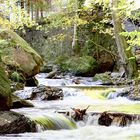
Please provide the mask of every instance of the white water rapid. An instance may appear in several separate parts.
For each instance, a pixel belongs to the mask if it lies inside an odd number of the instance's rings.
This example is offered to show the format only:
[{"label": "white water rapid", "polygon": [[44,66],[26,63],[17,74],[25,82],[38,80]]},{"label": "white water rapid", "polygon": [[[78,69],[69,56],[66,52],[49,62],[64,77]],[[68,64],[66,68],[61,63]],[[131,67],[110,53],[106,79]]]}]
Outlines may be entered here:
[{"label": "white water rapid", "polygon": [[[52,116],[55,112],[68,111],[72,111],[71,108],[86,108],[89,104],[90,106],[88,110],[90,112],[117,111],[127,113],[136,113],[140,114],[140,101],[131,101],[124,97],[117,97],[114,93],[114,95],[107,94],[109,92],[114,92],[114,90],[120,91],[124,89],[119,89],[111,87],[106,87],[97,86],[100,82],[99,80],[97,83],[93,82],[91,78],[81,78],[81,84],[77,85],[73,83],[71,77],[67,77],[64,79],[46,79],[44,74],[38,74],[37,78],[41,84],[52,86],[58,86],[63,88],[64,94],[64,100],[48,101],[31,101],[35,107],[31,108],[26,108],[14,109],[14,111],[24,114],[29,117],[34,116],[38,116],[51,114]],[[120,127],[113,125],[109,127],[103,126],[99,126],[97,123],[97,116],[89,116],[84,124],[82,121],[77,123],[77,129],[67,130],[64,129],[60,130],[48,130],[42,131],[42,128],[36,133],[25,133],[21,134],[11,135],[0,136],[0,140],[140,140],[140,123],[134,123],[129,126],[125,127]],[[31,88],[25,88],[28,92]],[[106,95],[100,94],[104,92]],[[112,97],[109,99],[107,98]]]}]

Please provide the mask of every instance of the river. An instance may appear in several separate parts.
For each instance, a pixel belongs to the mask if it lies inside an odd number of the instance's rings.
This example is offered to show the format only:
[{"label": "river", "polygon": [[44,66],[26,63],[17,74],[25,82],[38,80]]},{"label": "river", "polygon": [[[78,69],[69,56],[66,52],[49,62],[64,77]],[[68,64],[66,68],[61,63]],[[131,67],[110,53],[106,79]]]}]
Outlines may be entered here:
[{"label": "river", "polygon": [[[74,77],[69,76],[62,79],[46,79],[46,74],[40,74],[36,76],[39,81],[39,84],[43,84],[45,85],[61,87],[64,92],[64,100],[48,101],[31,101],[35,107],[31,108],[26,108],[14,109],[13,111],[19,112],[29,117],[46,116],[52,117],[59,115],[55,112],[71,111],[71,108],[85,108],[90,105],[88,112],[94,111],[97,112],[108,111],[130,113],[140,114],[140,101],[131,101],[124,97],[119,97],[115,96],[116,92],[120,92],[123,88],[110,87],[106,86],[100,86],[100,81],[96,82],[92,82],[92,78],[81,78],[80,81],[81,83],[77,85],[72,82]],[[38,133],[27,133],[12,135],[0,136],[0,140],[2,139],[7,140],[62,140],[117,140],[140,140],[140,123],[133,122],[130,126],[123,127],[119,127],[115,125],[111,125],[110,127],[103,126],[99,126],[97,122],[97,116],[88,116],[85,122],[81,121],[81,122],[76,123],[77,128],[75,129],[68,130],[64,128],[60,130],[44,130],[38,125]],[[26,87],[25,86],[25,90],[29,91],[29,90],[33,88]]]}]

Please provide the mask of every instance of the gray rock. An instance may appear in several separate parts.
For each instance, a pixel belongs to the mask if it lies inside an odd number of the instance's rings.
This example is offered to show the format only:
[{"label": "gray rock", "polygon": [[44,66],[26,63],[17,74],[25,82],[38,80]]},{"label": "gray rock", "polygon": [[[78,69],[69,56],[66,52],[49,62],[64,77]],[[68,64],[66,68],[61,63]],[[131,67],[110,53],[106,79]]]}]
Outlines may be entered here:
[{"label": "gray rock", "polygon": [[12,95],[12,108],[11,106],[12,109],[26,107],[34,107],[34,105],[28,101],[24,100],[20,98],[15,95]]},{"label": "gray rock", "polygon": [[37,88],[33,89],[31,96],[32,101],[33,99],[40,100],[53,100],[62,99],[63,97],[63,90],[59,88],[55,87],[45,86],[43,85],[38,86]]},{"label": "gray rock", "polygon": [[33,122],[28,118],[23,115],[13,112],[9,111],[1,111],[0,114],[0,134],[14,134],[28,132],[34,132],[38,131],[36,129],[36,124]]}]

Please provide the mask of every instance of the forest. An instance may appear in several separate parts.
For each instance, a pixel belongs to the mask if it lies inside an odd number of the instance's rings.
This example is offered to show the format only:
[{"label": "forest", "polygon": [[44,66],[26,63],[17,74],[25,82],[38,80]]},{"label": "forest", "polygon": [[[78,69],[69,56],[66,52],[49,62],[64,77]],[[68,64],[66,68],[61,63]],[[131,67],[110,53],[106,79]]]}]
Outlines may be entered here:
[{"label": "forest", "polygon": [[57,139],[62,140],[130,140],[136,140],[140,139],[140,134],[139,130],[140,126],[140,0],[0,0],[0,139],[11,140],[19,139],[20,140],[53,140]]}]

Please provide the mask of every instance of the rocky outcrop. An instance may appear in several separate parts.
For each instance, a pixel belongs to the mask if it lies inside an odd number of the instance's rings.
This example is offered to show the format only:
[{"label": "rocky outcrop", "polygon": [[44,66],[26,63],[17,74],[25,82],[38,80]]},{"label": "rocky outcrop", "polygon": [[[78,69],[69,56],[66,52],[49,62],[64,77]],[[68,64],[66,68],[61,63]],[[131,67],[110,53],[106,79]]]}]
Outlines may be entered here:
[{"label": "rocky outcrop", "polygon": [[59,88],[55,87],[52,87],[43,85],[39,85],[38,87],[31,89],[27,90],[23,90],[17,91],[13,94],[17,96],[21,99],[28,100],[52,100],[63,99],[63,90]]},{"label": "rocky outcrop", "polygon": [[68,72],[72,73],[77,76],[82,76],[86,77],[93,76],[96,74],[98,66],[97,62],[93,57],[86,55],[85,56],[77,57],[77,56],[69,58],[66,58],[62,56],[58,57],[56,63],[61,71]]},{"label": "rocky outcrop", "polygon": [[109,126],[115,124],[113,125],[122,126],[126,126],[132,124],[132,122],[137,121],[139,121],[140,119],[140,115],[130,114],[120,113],[116,113],[105,112],[101,113],[99,118],[98,120],[98,124],[100,125]]},{"label": "rocky outcrop", "polygon": [[6,74],[4,70],[2,70],[4,69],[0,67],[0,110],[9,110],[12,104],[11,95],[10,83]]},{"label": "rocky outcrop", "polygon": [[34,122],[33,122],[28,118],[23,115],[13,112],[9,111],[1,111],[0,114],[0,134],[15,134],[27,132],[34,132],[38,131],[36,130],[36,126]]},{"label": "rocky outcrop", "polygon": [[57,70],[52,70],[54,71],[49,72],[46,78],[51,79],[53,79],[57,74]]},{"label": "rocky outcrop", "polygon": [[41,85],[37,87],[38,88],[33,89],[31,96],[32,101],[33,99],[40,100],[53,100],[62,99],[63,97],[63,93],[62,89],[56,87],[52,87]]},{"label": "rocky outcrop", "polygon": [[31,77],[35,75],[40,72],[40,68],[42,65],[42,59],[37,53],[37,52],[32,49],[27,42],[14,32],[10,30],[0,30],[0,39],[5,41],[6,42],[5,44],[7,45],[2,46],[2,56],[1,54],[2,61],[5,65],[9,67],[9,65],[11,69],[13,68],[18,71],[20,71],[23,75],[25,77]]},{"label": "rocky outcrop", "polygon": [[101,51],[99,54],[99,57],[97,58],[98,66],[98,72],[101,73],[108,71],[113,71],[114,66],[115,64],[115,60],[113,60],[113,55],[112,54],[105,51]]},{"label": "rocky outcrop", "polygon": [[92,120],[90,124],[90,125],[94,124],[93,125],[97,124],[105,126],[109,126],[114,125],[122,127],[131,125],[132,124],[138,122],[136,123],[140,122],[140,114],[130,114],[119,112],[112,112],[108,111],[102,112],[86,112],[86,109],[75,109],[71,108],[74,110],[74,115],[73,112],[69,111],[59,111],[56,113],[64,114],[69,117],[74,119],[76,121],[83,121],[85,124],[90,122],[88,122],[88,118],[89,116],[91,121]]},{"label": "rocky outcrop", "polygon": [[99,81],[100,80],[102,85],[112,85],[113,83],[113,79],[111,77],[111,73],[109,72],[104,72],[106,73],[97,74],[93,77],[93,81]]}]

